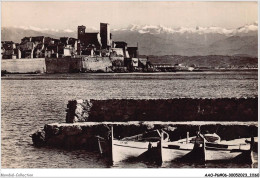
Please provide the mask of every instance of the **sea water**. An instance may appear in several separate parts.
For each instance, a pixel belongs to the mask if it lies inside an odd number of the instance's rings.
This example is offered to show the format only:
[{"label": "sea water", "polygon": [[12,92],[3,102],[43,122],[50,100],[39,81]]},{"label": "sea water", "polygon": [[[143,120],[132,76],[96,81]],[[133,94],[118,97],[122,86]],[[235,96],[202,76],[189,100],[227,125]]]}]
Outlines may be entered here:
[{"label": "sea water", "polygon": [[253,165],[228,163],[209,163],[205,165],[182,163],[168,163],[161,165],[156,165],[144,162],[125,162],[112,166],[106,163],[102,157],[97,153],[84,150],[66,150],[54,148],[37,148],[32,145],[32,141],[29,135],[41,128],[46,124],[56,122],[65,122],[66,111],[66,107],[68,100],[77,99],[110,99],[114,98],[123,99],[129,98],[134,99],[149,99],[186,98],[203,98],[258,97],[258,82],[257,71],[235,71],[233,72],[205,72],[161,73],[117,74],[94,74],[50,75],[31,76],[25,75],[8,76],[2,77],[1,86],[1,159],[2,168],[101,168],[112,167],[116,168],[120,167],[127,168],[151,168],[155,167],[178,168],[187,168],[196,167],[200,168],[209,167],[230,167],[234,168],[241,167],[245,168],[258,167],[257,163]]}]

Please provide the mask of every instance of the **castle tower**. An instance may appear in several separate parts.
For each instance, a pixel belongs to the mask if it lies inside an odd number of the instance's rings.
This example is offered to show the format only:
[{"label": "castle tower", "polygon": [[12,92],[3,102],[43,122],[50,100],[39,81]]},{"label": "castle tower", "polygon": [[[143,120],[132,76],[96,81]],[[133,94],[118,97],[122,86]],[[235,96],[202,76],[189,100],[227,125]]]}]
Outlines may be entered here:
[{"label": "castle tower", "polygon": [[84,36],[86,27],[82,25],[83,26],[78,26],[78,38],[79,40]]},{"label": "castle tower", "polygon": [[101,39],[102,49],[105,49],[111,46],[111,39],[110,32],[110,28],[108,23],[100,23],[100,33]]}]

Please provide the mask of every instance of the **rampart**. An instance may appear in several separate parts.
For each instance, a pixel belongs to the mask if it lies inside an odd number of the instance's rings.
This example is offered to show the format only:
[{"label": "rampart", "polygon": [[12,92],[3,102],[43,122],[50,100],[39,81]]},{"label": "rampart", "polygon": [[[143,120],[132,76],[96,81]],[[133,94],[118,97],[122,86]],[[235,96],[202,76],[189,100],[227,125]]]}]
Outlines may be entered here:
[{"label": "rampart", "polygon": [[72,58],[68,57],[66,58],[47,58],[45,59],[46,67],[46,73],[67,73],[80,72],[82,68],[82,59],[80,58]]},{"label": "rampart", "polygon": [[108,72],[112,71],[112,63],[109,58],[110,57],[84,57],[82,60],[82,67],[83,71],[87,71],[85,72],[92,71],[97,71]]},{"label": "rampart", "polygon": [[42,73],[46,72],[45,58],[35,58],[33,59],[2,59],[1,62],[1,70],[4,71],[11,73]]}]

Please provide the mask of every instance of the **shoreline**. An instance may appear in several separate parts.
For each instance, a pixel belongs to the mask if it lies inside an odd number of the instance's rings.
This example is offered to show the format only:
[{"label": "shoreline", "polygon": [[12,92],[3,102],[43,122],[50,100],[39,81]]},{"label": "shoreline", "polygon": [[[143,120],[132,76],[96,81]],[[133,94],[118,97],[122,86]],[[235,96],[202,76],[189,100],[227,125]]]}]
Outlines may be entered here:
[{"label": "shoreline", "polygon": [[188,75],[192,75],[196,79],[198,79],[198,75],[204,74],[208,75],[215,74],[232,74],[236,72],[239,74],[240,73],[247,73],[247,72],[258,73],[258,69],[224,69],[222,70],[214,70],[192,71],[188,71],[166,72],[137,72],[117,73],[109,72],[107,73],[103,72],[99,73],[95,72],[83,73],[59,73],[53,74],[39,73],[32,74],[34,73],[8,73],[3,76],[1,76],[1,80],[56,80],[77,80],[106,79],[133,79],[138,80],[138,79],[142,80],[149,79],[183,79],[182,75],[183,76]]}]

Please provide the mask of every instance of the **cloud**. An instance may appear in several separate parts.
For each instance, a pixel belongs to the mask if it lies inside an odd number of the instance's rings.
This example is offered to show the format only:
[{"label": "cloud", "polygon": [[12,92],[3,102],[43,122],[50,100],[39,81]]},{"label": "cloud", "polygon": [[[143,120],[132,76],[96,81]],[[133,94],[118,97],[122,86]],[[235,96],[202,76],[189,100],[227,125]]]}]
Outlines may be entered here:
[{"label": "cloud", "polygon": [[65,29],[64,32],[66,32],[70,33],[75,32],[73,30],[69,29]]}]

